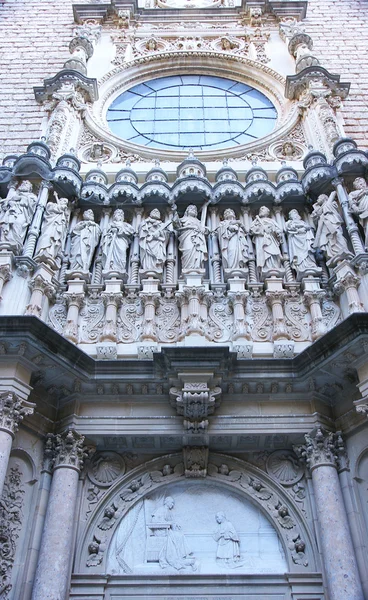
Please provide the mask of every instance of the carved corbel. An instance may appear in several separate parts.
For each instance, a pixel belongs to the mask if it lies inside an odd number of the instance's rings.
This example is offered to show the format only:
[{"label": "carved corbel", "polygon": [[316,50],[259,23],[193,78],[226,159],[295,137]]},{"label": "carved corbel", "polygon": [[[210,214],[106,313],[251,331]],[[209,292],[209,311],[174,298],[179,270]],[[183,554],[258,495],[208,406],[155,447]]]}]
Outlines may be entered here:
[{"label": "carved corbel", "polygon": [[208,418],[214,414],[216,408],[220,405],[222,388],[210,384],[214,374],[207,373],[202,375],[188,374],[180,374],[179,378],[182,383],[182,387],[172,387],[170,390],[170,400],[171,406],[176,409],[177,414],[184,417],[184,429],[191,433],[205,432],[209,425]]},{"label": "carved corbel", "polygon": [[187,446],[183,448],[183,457],[185,472],[185,477],[190,478],[204,478],[207,474],[208,460],[209,448],[204,446],[200,447]]}]

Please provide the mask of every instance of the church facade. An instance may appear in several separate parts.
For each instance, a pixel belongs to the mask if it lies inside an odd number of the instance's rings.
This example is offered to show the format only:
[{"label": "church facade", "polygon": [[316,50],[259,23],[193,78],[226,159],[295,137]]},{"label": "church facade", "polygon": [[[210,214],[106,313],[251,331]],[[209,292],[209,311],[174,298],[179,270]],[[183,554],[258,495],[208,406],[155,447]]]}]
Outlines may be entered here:
[{"label": "church facade", "polygon": [[0,598],[4,600],[282,600],[363,600],[368,597],[368,178],[367,128],[368,68],[362,46],[368,46],[368,13],[363,0],[112,0],[101,1],[3,0],[0,10],[1,47],[0,186]]}]

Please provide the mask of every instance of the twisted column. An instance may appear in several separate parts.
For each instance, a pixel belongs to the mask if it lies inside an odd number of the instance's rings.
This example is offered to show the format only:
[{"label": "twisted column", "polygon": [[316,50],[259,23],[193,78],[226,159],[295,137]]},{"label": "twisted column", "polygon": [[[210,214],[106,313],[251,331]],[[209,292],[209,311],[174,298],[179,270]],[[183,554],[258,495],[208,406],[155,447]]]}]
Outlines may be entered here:
[{"label": "twisted column", "polygon": [[341,452],[341,435],[325,431],[321,427],[305,436],[306,444],[295,448],[296,453],[304,459],[311,473],[315,498],[317,515],[320,531],[321,545],[330,600],[364,600],[358,569],[337,471],[338,456]]},{"label": "twisted column", "polygon": [[55,435],[49,434],[46,441],[46,450],[53,453],[53,475],[49,499],[42,536],[40,551],[32,595],[32,600],[64,600],[68,595],[70,566],[73,554],[73,539],[79,475],[85,455],[83,448],[84,437],[73,430],[69,430],[63,433]]},{"label": "twisted column", "polygon": [[0,498],[2,493],[8,465],[13,440],[21,422],[25,416],[33,413],[34,405],[21,399],[18,395],[10,391],[0,392]]}]

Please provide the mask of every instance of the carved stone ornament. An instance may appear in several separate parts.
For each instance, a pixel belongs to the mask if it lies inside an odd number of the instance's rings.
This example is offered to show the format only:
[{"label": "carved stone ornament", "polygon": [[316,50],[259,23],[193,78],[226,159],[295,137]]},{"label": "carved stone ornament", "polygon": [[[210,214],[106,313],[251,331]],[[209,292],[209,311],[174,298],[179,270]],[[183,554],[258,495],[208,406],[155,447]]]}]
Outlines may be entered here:
[{"label": "carved stone ornament", "polygon": [[88,473],[89,479],[95,484],[101,487],[110,487],[116,479],[125,473],[125,463],[123,458],[118,454],[114,452],[99,452],[93,458]]},{"label": "carved stone ornament", "polygon": [[24,418],[24,417],[33,413],[34,407],[36,405],[23,400],[13,392],[2,392],[0,395],[0,429],[4,430],[13,435],[17,432],[20,423]]},{"label": "carved stone ornament", "polygon": [[[209,461],[208,448],[186,447],[183,455],[172,455],[151,461],[129,473],[108,492],[91,518],[77,550],[76,569],[81,573],[110,573],[123,576],[141,572],[141,561],[135,562],[130,549],[132,539],[140,539],[145,572],[161,573],[165,567],[167,574],[198,570],[201,562],[196,550],[191,548],[193,537],[188,537],[187,532],[211,534],[217,543],[227,531],[234,542],[240,542],[240,549],[236,543],[220,550],[215,543],[210,551],[214,572],[220,573],[224,569],[239,569],[242,573],[252,572],[253,565],[249,563],[250,542],[245,543],[240,530],[247,529],[245,520],[242,529],[234,514],[233,501],[243,503],[239,496],[244,494],[244,503],[248,502],[262,512],[267,514],[277,534],[274,538],[277,548],[282,539],[288,565],[279,563],[277,572],[294,571],[315,572],[317,550],[300,508],[278,483],[256,467],[240,460],[213,453]],[[212,518],[198,525],[193,523],[203,511],[213,512]],[[190,481],[202,477],[204,468],[210,480],[205,487],[200,481]],[[183,551],[179,560],[175,562],[177,544],[168,543],[175,539]],[[192,502],[197,503],[196,516],[187,513]],[[197,559],[191,563],[185,557]],[[215,497],[220,504],[214,504]],[[184,456],[185,468],[182,462]],[[202,573],[205,567],[202,563]]]},{"label": "carved stone ornament", "polygon": [[88,455],[83,445],[84,440],[84,436],[82,436],[74,430],[70,429],[60,434],[48,434],[46,441],[46,448],[49,455],[52,455],[53,468],[66,467],[73,468],[79,471],[83,466],[83,462],[87,457]]},{"label": "carved stone ornament", "polygon": [[291,486],[297,483],[304,475],[304,469],[295,454],[286,450],[277,450],[268,457],[266,465],[267,472],[284,486]]},{"label": "carved stone ornament", "polygon": [[5,481],[3,493],[0,504],[0,599],[7,600],[12,587],[11,582],[11,573],[14,563],[16,548],[16,544],[22,526],[23,508],[25,490],[22,484],[22,474],[19,469],[19,464],[11,467]]},{"label": "carved stone ornament", "polygon": [[337,466],[338,459],[343,444],[341,434],[327,431],[324,428],[320,427],[319,428],[310,433],[305,435],[306,444],[294,447],[294,451],[300,459],[304,460],[307,466],[311,471],[315,468],[326,465],[333,466]]}]

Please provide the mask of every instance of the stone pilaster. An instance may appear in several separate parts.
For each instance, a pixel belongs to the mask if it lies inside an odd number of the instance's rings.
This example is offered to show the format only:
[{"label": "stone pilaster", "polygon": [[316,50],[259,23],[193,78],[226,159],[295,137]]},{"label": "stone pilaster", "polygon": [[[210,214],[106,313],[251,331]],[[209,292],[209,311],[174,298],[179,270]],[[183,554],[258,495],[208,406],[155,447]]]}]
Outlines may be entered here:
[{"label": "stone pilaster", "polygon": [[337,470],[338,463],[341,452],[341,435],[318,428],[309,434],[305,435],[306,445],[294,449],[304,459],[311,473],[315,498],[317,515],[319,526],[322,552],[330,600],[363,600],[364,598],[345,508]]},{"label": "stone pilaster", "polygon": [[32,600],[64,600],[67,596],[69,584],[70,566],[73,554],[73,544],[75,515],[77,500],[79,473],[82,468],[85,455],[83,448],[84,437],[73,430],[69,430],[61,434],[49,435],[46,441],[46,457],[49,461],[51,452],[54,471],[42,537],[39,557],[32,595]]},{"label": "stone pilaster", "polygon": [[2,493],[10,455],[13,440],[21,421],[27,415],[32,414],[34,405],[23,400],[16,394],[11,391],[0,392],[0,498]]}]

